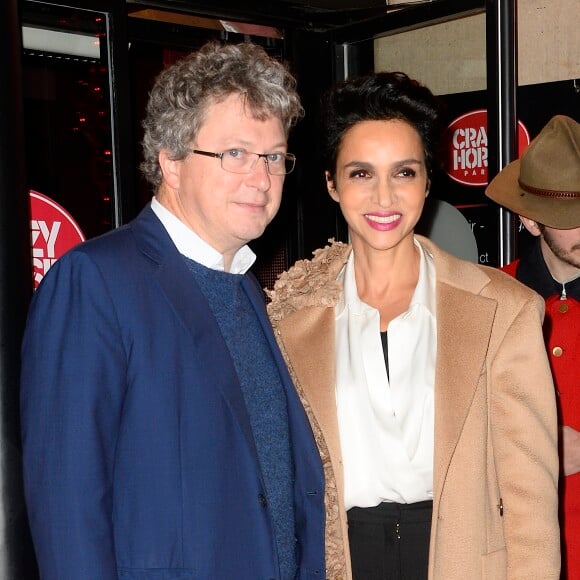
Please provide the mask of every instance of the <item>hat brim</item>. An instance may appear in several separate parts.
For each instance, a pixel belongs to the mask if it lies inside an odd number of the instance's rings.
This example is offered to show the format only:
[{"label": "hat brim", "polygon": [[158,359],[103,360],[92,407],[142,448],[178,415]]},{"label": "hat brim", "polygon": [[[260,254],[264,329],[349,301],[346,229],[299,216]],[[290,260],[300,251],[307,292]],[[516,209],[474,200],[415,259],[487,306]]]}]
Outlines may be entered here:
[{"label": "hat brim", "polygon": [[547,226],[558,229],[569,229],[580,227],[580,197],[570,199],[547,197],[531,194],[522,190],[519,184],[520,168],[520,160],[518,159],[509,164],[494,178],[485,191],[486,196],[515,213]]}]

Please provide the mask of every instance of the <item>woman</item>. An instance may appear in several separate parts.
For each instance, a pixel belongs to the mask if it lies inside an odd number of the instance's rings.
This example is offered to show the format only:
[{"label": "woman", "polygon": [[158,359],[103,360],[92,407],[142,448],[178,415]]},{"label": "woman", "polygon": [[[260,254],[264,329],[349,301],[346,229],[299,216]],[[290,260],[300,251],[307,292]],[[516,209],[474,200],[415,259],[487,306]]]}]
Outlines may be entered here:
[{"label": "woman", "polygon": [[271,294],[269,311],[282,349],[313,426],[325,466],[327,518],[327,565],[329,578],[431,580],[557,579],[560,575],[557,506],[558,460],[554,393],[541,333],[542,299],[499,271],[456,259],[414,232],[428,192],[436,160],[439,125],[436,100],[429,90],[401,73],[381,73],[344,82],[329,93],[323,115],[326,180],[329,195],[339,204],[348,225],[350,244],[337,243],[316,252],[313,261],[300,261],[280,278]]}]

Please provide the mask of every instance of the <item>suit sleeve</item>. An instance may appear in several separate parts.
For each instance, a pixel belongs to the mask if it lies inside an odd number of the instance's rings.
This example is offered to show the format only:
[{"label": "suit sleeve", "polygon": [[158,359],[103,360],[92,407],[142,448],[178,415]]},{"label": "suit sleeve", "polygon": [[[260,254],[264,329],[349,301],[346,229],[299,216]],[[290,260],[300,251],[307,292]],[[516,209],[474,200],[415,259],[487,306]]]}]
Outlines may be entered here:
[{"label": "suit sleeve", "polygon": [[84,253],[74,251],[59,260],[50,270],[33,298],[22,347],[21,410],[25,493],[32,534],[42,580],[112,580],[117,578],[112,521],[112,485],[114,457],[125,385],[126,358],[115,310],[103,279],[94,263]]},{"label": "suit sleeve", "polygon": [[554,389],[542,335],[544,304],[539,296],[533,294],[520,308],[506,332],[492,364],[492,407],[491,411],[492,433],[496,466],[503,505],[503,520],[508,562],[508,580],[559,580],[560,563],[557,486],[558,477],[557,421]]}]

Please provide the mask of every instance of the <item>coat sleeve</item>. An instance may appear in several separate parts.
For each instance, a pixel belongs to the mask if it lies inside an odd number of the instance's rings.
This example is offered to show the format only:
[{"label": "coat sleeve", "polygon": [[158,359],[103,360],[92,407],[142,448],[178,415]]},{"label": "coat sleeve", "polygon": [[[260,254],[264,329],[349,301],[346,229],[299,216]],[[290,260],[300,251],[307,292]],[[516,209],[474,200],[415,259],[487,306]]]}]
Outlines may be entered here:
[{"label": "coat sleeve", "polygon": [[543,299],[532,293],[513,318],[498,348],[491,367],[492,392],[491,409],[491,426],[497,473],[503,506],[503,520],[508,562],[507,578],[511,580],[557,580],[560,576],[560,561],[557,488],[558,475],[557,421],[554,389],[541,330],[544,310]]},{"label": "coat sleeve", "polygon": [[126,358],[115,310],[99,270],[85,253],[74,251],[59,260],[50,270],[33,298],[22,347],[21,412],[25,493],[32,534],[42,580],[111,580],[117,578],[114,540],[112,528],[112,485],[114,457],[125,385]]}]

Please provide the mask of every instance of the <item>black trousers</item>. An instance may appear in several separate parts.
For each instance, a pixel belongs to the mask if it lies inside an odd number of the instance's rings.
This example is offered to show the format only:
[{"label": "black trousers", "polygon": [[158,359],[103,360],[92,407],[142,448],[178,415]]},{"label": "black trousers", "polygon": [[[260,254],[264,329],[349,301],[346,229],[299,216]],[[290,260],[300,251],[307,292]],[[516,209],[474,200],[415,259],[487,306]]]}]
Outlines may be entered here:
[{"label": "black trousers", "polygon": [[432,509],[432,501],[425,501],[410,504],[382,503],[377,506],[368,508],[352,508],[347,511],[350,549],[353,575],[354,580],[426,580],[428,573],[428,562]]}]

